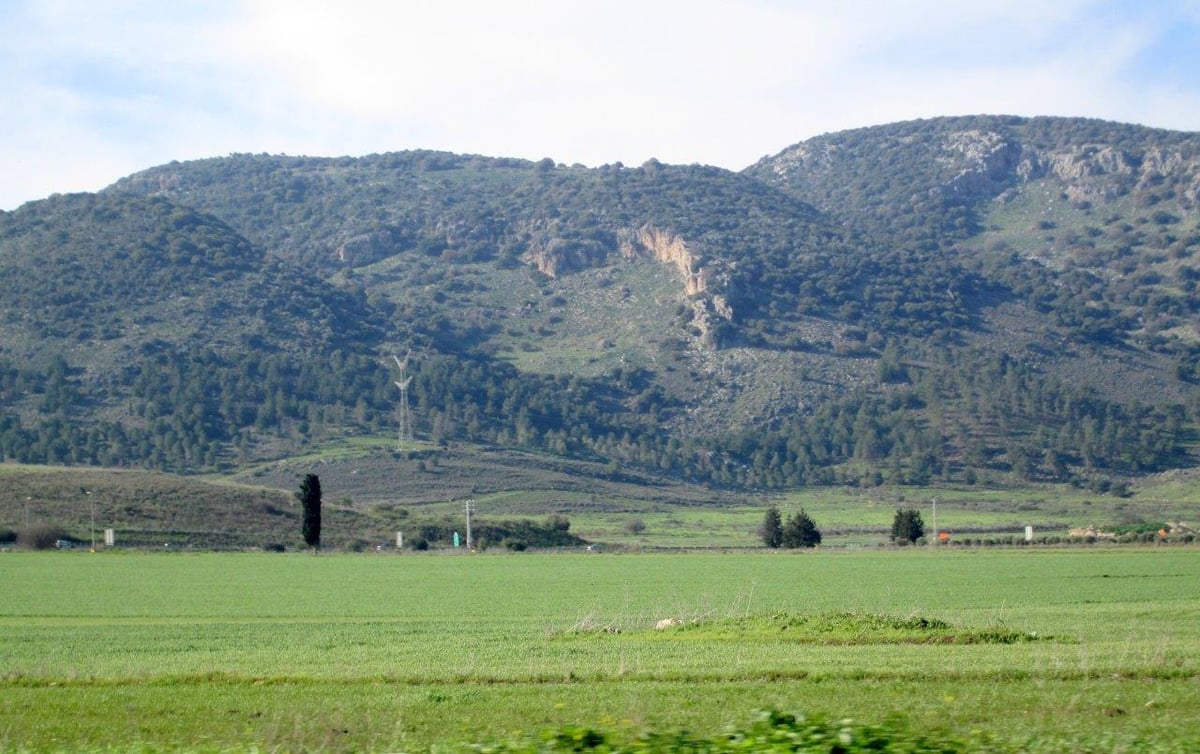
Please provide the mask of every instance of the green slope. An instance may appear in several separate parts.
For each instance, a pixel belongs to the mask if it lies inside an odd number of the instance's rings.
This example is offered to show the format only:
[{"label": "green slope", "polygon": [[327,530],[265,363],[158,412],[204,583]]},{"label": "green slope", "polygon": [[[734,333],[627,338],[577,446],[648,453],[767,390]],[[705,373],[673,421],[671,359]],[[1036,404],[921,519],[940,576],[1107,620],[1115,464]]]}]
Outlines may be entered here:
[{"label": "green slope", "polygon": [[231,471],[350,438],[380,438],[395,433],[398,376],[390,357],[411,351],[409,391],[418,438],[442,449],[457,444],[555,456],[604,474],[638,474],[649,483],[698,483],[724,489],[778,489],[831,484],[1039,481],[1118,489],[1125,479],[1193,464],[1199,348],[1194,327],[1198,137],[1084,120],[976,117],[921,121],[833,134],[799,144],[740,173],[699,166],[582,167],[420,151],[337,159],[246,155],[165,165],[130,176],[99,194],[55,198],[0,215],[0,457],[25,461],[145,466],[182,471]]}]

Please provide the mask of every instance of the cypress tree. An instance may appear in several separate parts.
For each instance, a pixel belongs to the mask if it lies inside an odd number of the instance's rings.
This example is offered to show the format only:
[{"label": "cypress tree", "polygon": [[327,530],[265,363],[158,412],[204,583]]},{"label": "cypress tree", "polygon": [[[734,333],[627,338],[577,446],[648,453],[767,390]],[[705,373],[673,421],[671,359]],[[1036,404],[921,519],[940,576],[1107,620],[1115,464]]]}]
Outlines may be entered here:
[{"label": "cypress tree", "polygon": [[307,474],[304,479],[297,496],[302,506],[302,535],[306,545],[316,550],[320,549],[321,518],[321,490],[318,476],[314,474]]}]

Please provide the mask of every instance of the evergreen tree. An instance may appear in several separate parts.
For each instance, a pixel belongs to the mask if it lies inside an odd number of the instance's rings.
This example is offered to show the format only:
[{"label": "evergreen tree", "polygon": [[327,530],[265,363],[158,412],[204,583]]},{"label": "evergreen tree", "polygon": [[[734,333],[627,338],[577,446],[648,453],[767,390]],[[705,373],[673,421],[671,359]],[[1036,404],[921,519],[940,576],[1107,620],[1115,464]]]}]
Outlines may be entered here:
[{"label": "evergreen tree", "polygon": [[924,536],[924,526],[921,514],[915,509],[909,508],[907,509],[897,509],[892,523],[891,537],[894,542],[907,542],[911,543]]},{"label": "evergreen tree", "polygon": [[802,508],[798,513],[788,518],[783,528],[782,536],[783,540],[782,545],[789,548],[814,547],[821,543],[822,536],[814,521]]},{"label": "evergreen tree", "polygon": [[302,506],[302,534],[306,545],[316,550],[320,549],[321,518],[321,490],[318,476],[314,474],[307,474],[304,479],[297,496]]},{"label": "evergreen tree", "polygon": [[773,548],[779,548],[783,543],[783,522],[779,511],[776,507],[772,506],[766,512],[762,523],[759,530],[759,535],[764,544],[768,547]]}]

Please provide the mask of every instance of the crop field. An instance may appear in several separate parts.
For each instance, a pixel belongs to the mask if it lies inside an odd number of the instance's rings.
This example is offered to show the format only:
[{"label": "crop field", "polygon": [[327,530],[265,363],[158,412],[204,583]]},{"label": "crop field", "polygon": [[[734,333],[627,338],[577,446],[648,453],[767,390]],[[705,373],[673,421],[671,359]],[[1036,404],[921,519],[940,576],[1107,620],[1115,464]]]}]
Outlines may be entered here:
[{"label": "crop field", "polygon": [[593,729],[620,743],[653,731],[715,736],[766,709],[940,734],[997,751],[1194,751],[1200,748],[1200,550],[1190,547],[1079,547],[1059,549],[932,550],[923,548],[666,554],[283,554],[0,552],[0,751],[106,750],[419,751],[533,740],[544,730]]}]

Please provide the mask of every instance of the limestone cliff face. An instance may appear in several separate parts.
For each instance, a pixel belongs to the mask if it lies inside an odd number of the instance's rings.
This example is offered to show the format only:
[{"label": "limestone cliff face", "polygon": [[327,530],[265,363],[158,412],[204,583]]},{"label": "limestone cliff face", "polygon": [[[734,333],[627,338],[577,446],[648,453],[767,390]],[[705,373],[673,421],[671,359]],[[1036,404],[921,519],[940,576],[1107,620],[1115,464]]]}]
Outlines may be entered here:
[{"label": "limestone cliff face", "polygon": [[1067,184],[1066,193],[1073,201],[1107,201],[1126,193],[1136,182],[1137,160],[1127,152],[1108,146],[1088,145],[1070,151],[1050,153],[1044,156],[1047,171]]},{"label": "limestone cliff face", "polygon": [[[1200,161],[1189,159],[1179,150],[1152,147],[1139,154],[1104,145],[1086,145],[1069,152],[1049,155],[1050,172],[1068,184],[1067,193],[1074,199],[1109,200],[1133,191],[1148,191],[1171,176],[1189,176],[1194,187],[1200,179]],[[1185,189],[1184,198],[1195,202],[1195,195]]]},{"label": "limestone cliff face", "polygon": [[598,243],[559,238],[550,238],[532,246],[523,257],[526,262],[533,265],[541,272],[550,277],[555,277],[605,265],[609,261],[610,251]]},{"label": "limestone cliff face", "polygon": [[698,253],[679,235],[647,225],[640,228],[618,231],[616,250],[594,241],[548,237],[533,243],[523,259],[548,276],[554,277],[604,265],[611,262],[615,252],[622,258],[629,260],[648,258],[667,264],[677,270],[683,281],[685,293],[689,296],[707,292],[717,276],[716,266],[704,263],[704,257]]},{"label": "limestone cliff face", "polygon": [[[1099,204],[1139,192],[1163,193],[1163,185],[1175,191],[1186,211],[1200,210],[1200,141],[1175,135],[1159,136],[1147,130],[1143,139],[1127,130],[1102,124],[1069,124],[1074,132],[1086,132],[1088,137],[1072,142],[1070,131],[1057,136],[1041,124],[1004,118],[973,118],[965,127],[943,128],[955,120],[903,124],[828,135],[794,145],[754,166],[753,172],[770,181],[801,190],[800,197],[827,211],[837,212],[840,189],[826,186],[855,185],[859,190],[880,188],[868,176],[877,170],[912,184],[908,200],[919,205],[930,199],[951,204],[971,205],[1006,196],[1006,192],[1029,182],[1050,179],[1062,184],[1062,190],[1073,201]],[[882,187],[894,188],[891,178]]]},{"label": "limestone cliff face", "polygon": [[1200,160],[1189,157],[1179,150],[1153,146],[1141,151],[1130,151],[1107,144],[1084,144],[1057,150],[1039,150],[996,132],[976,130],[949,133],[942,143],[938,162],[950,175],[935,191],[961,200],[972,201],[986,200],[999,194],[1007,187],[1051,176],[1065,184],[1065,192],[1071,200],[1082,202],[1107,202],[1131,192],[1150,190],[1168,178],[1183,176],[1186,187],[1182,197],[1194,205],[1200,197]]},{"label": "limestone cliff face", "polygon": [[714,333],[717,320],[732,321],[734,313],[725,296],[717,292],[726,281],[718,264],[707,259],[678,234],[648,225],[639,228],[619,230],[615,249],[590,239],[582,241],[542,236],[524,255],[524,260],[548,276],[555,277],[611,263],[618,258],[628,260],[651,259],[667,265],[677,271],[693,311],[692,322],[706,342],[715,343]]},{"label": "limestone cliff face", "polygon": [[999,193],[1021,167],[1022,149],[1018,144],[993,131],[968,130],[949,134],[937,161],[952,175],[940,188],[941,192],[957,198],[971,198]]},{"label": "limestone cliff face", "polygon": [[636,230],[627,230],[619,235],[619,252],[626,259],[651,258],[675,268],[683,280],[685,293],[691,298],[692,323],[699,330],[702,341],[711,346],[719,345],[716,341],[716,324],[718,319],[732,320],[733,312],[725,297],[715,292],[716,282],[722,278],[715,263],[706,263],[705,258],[689,246],[681,236],[648,225]]},{"label": "limestone cliff face", "polygon": [[706,292],[715,274],[712,266],[703,267],[703,259],[691,249],[681,236],[649,226],[644,226],[637,230],[627,230],[619,235],[619,253],[627,259],[645,258],[649,257],[674,267],[683,278],[686,295],[691,295]]}]

